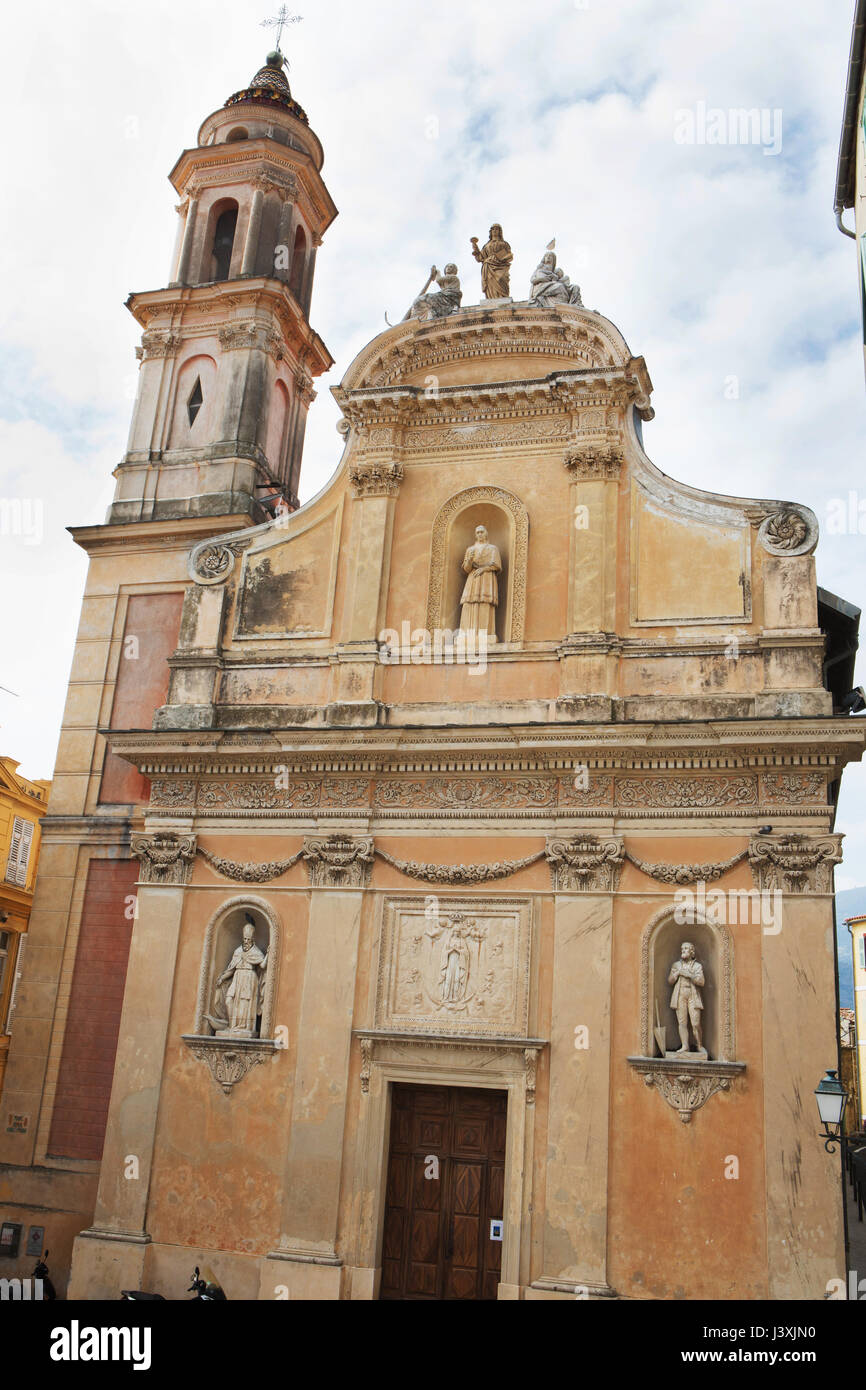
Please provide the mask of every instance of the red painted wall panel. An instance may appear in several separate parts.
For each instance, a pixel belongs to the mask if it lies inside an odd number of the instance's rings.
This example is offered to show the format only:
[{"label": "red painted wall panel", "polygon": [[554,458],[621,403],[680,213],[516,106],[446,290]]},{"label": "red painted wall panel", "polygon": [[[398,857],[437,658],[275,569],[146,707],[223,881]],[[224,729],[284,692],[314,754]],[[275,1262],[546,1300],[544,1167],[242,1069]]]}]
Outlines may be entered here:
[{"label": "red painted wall panel", "polygon": [[99,1160],[102,1154],[119,1029],[133,921],[127,914],[129,897],[136,894],[139,861],[94,859],[89,867],[49,1142],[51,1156]]},{"label": "red painted wall panel", "polygon": [[[177,648],[183,593],[132,595],[129,600],[110,725],[111,729],[147,729],[151,727],[153,713],[166,701],[170,674],[167,660]],[[150,793],[150,781],[130,764],[108,750],[104,763],[99,798],[101,804],[147,803]]]}]

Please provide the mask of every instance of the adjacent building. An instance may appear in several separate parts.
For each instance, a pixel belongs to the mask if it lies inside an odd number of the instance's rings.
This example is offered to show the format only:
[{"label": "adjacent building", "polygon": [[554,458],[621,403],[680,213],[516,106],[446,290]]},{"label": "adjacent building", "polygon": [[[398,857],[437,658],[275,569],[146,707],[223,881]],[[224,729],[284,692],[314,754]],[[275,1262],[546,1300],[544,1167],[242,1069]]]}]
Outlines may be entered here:
[{"label": "adjacent building", "polygon": [[171,174],[180,201],[178,249],[167,287],[130,296],[142,333],[140,389],[107,523],[74,529],[90,563],[8,1069],[0,1152],[0,1217],[20,1223],[39,1204],[55,1268],[75,1298],[110,1298],[131,1285],[181,1297],[193,1263],[209,1265],[231,1299],[819,1298],[845,1270],[838,1165],[816,1137],[809,1096],[837,1053],[832,900],[838,782],[866,735],[845,712],[857,611],[816,586],[817,518],[804,503],[733,497],[676,483],[647,457],[642,428],[652,417],[650,371],[611,321],[585,307],[548,252],[528,285],[509,285],[510,250],[498,223],[481,249],[483,297],[451,263],[406,319],[372,338],[335,386],[343,453],[328,485],[298,508],[297,483],[306,408],[332,358],[309,322],[315,253],[336,211],[322,178],[322,150],[273,53],[251,83],[209,116]]},{"label": "adjacent building", "polygon": [[[866,353],[866,0],[856,0],[846,85],[842,131],[838,159],[834,206],[837,224],[842,232],[856,240],[858,253],[858,274],[863,324],[864,353]],[[854,216],[854,229],[844,226],[843,213],[853,208]]]},{"label": "adjacent building", "polygon": [[50,782],[44,780],[30,781],[18,772],[18,762],[3,756],[0,760],[0,862],[3,866],[3,877],[0,883],[0,1099],[2,1094],[10,1031],[15,1004],[16,985],[23,963],[25,939],[28,928],[40,847],[40,824],[47,808]]},{"label": "adjacent building", "polygon": [[855,1053],[854,1078],[856,1083],[858,1098],[858,1113],[861,1118],[866,1116],[866,914],[845,919],[851,935],[854,979],[854,1017],[852,1030]]}]

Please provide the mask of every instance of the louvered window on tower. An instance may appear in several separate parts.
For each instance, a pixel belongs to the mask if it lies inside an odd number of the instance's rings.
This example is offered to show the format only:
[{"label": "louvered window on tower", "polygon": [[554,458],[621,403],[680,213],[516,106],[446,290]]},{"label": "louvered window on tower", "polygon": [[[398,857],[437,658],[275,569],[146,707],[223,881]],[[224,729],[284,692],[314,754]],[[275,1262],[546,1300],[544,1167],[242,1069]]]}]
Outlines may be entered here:
[{"label": "louvered window on tower", "polygon": [[189,397],[187,406],[190,427],[193,425],[203,403],[203,396],[200,378],[197,378],[195,384]]},{"label": "louvered window on tower", "polygon": [[33,823],[17,816],[14,819],[11,844],[5,875],[6,881],[21,887],[26,887],[28,866],[33,833]]}]

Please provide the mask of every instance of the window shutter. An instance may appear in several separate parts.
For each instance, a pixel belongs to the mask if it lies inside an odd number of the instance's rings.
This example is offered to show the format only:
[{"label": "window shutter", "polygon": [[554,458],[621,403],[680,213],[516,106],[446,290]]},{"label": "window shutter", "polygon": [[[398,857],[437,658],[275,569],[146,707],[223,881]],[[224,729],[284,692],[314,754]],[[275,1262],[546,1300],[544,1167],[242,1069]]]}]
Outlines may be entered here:
[{"label": "window shutter", "polygon": [[10,851],[6,871],[6,881],[21,887],[26,887],[28,866],[33,834],[33,823],[17,816],[14,819]]},{"label": "window shutter", "polygon": [[13,963],[13,975],[5,1030],[7,1034],[11,1033],[12,1022],[16,1002],[17,990],[23,966],[23,959],[26,942],[26,936],[18,936],[18,947]]},{"label": "window shutter", "polygon": [[866,970],[866,931],[861,936],[859,941],[860,949],[860,968]]}]

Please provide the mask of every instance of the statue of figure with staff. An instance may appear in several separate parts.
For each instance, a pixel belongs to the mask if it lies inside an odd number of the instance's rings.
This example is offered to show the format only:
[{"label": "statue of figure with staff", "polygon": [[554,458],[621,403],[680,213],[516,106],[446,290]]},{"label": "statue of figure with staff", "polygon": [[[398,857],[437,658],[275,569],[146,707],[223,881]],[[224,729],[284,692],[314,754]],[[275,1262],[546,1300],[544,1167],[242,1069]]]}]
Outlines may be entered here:
[{"label": "statue of figure with staff", "polygon": [[[445,266],[444,273],[440,275],[436,266],[432,266],[429,276],[421,291],[404,317],[404,321],[411,318],[427,320],[443,317],[455,311],[461,304],[462,292],[456,264],[450,263]],[[438,292],[428,294],[427,292],[434,279],[439,288]]]}]

